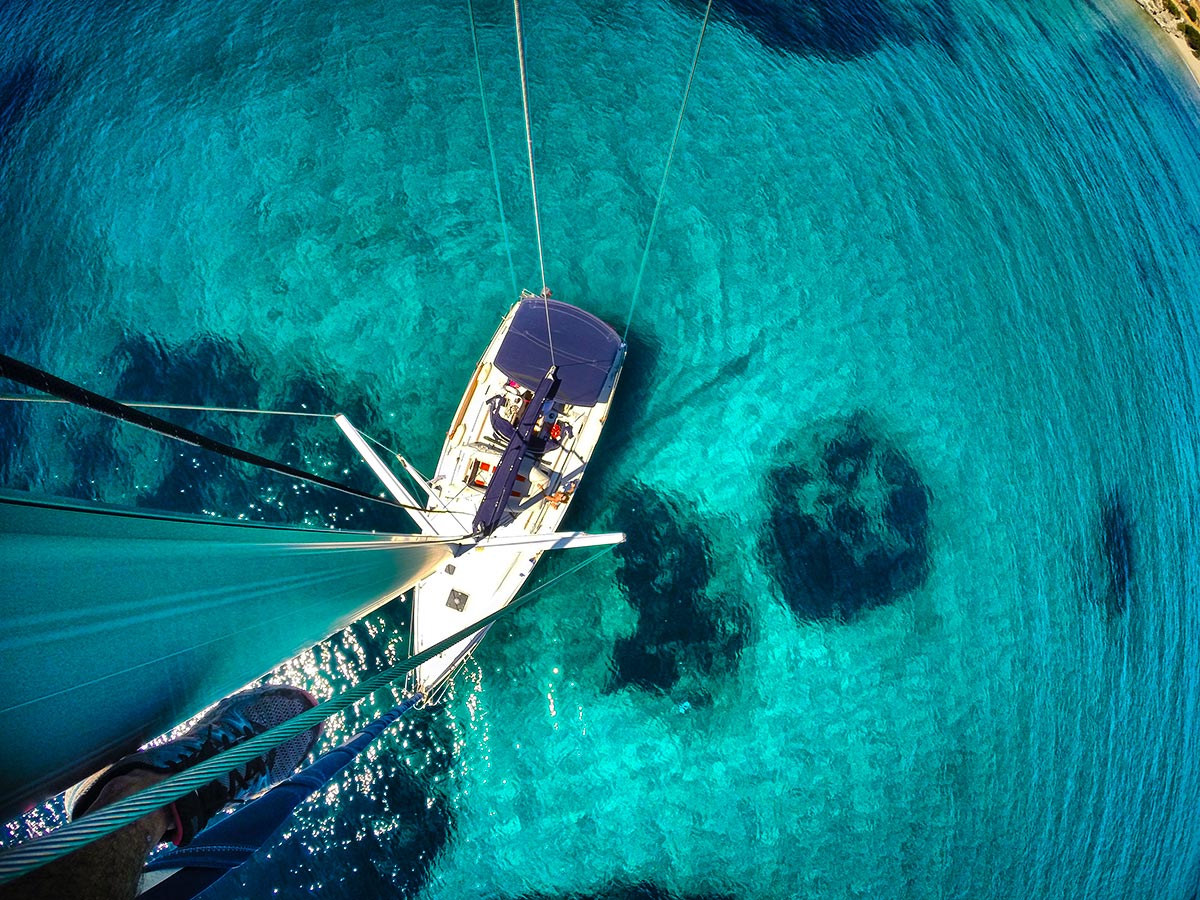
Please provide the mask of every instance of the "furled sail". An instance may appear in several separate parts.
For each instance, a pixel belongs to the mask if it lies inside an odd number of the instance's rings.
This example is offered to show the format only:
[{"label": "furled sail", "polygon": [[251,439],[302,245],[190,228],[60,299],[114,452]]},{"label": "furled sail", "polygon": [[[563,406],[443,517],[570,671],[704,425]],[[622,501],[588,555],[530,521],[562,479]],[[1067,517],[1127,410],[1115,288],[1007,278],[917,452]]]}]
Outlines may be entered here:
[{"label": "furled sail", "polygon": [[436,536],[374,534],[279,527],[114,509],[3,492],[0,496],[0,673],[5,690],[0,700],[0,817],[9,818],[268,672],[273,667],[394,598],[451,558],[456,543]]}]

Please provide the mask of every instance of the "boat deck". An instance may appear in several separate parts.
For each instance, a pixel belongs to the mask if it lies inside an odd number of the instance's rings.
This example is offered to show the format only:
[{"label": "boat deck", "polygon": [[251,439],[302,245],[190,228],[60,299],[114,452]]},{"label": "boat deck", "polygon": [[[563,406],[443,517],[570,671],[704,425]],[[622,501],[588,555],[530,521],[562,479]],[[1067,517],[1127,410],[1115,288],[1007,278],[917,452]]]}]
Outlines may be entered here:
[{"label": "boat deck", "polygon": [[[513,362],[512,332],[523,325],[518,315],[528,298],[512,308],[478,364],[449,430],[431,485],[434,492],[427,507],[452,512],[461,530],[469,531],[514,432],[538,385]],[[608,371],[588,375],[594,383],[587,392],[564,377],[559,394],[539,413],[537,439],[522,459],[506,505],[492,536],[548,534],[559,529],[600,436],[623,358],[624,346],[617,341],[618,350],[607,361]],[[456,557],[418,585],[414,592],[414,652],[421,650],[508,604],[527,580],[543,551],[526,548],[490,547],[484,544]],[[486,628],[422,665],[416,673],[416,687],[429,692],[444,681],[484,637]],[[568,344],[559,358],[571,362],[580,352]],[[573,315],[587,317],[589,327],[600,320],[569,306]],[[536,364],[526,365],[527,373],[537,372]],[[592,403],[572,403],[571,399],[596,400]],[[526,321],[537,321],[525,310]]]}]

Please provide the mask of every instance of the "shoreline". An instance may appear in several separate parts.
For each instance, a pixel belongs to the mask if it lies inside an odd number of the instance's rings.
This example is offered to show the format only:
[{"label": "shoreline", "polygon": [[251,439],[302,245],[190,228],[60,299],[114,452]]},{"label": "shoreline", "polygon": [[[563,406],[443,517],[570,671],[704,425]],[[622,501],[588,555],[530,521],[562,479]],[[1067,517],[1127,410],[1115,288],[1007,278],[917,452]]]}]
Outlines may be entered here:
[{"label": "shoreline", "polygon": [[[1137,4],[1159,27],[1189,70],[1197,86],[1200,87],[1200,58],[1193,51],[1179,30],[1181,24],[1186,22],[1194,27],[1200,27],[1186,16],[1186,11],[1189,6],[1196,8],[1196,0],[1134,0]],[[1171,5],[1180,12],[1180,16],[1172,13]]]}]

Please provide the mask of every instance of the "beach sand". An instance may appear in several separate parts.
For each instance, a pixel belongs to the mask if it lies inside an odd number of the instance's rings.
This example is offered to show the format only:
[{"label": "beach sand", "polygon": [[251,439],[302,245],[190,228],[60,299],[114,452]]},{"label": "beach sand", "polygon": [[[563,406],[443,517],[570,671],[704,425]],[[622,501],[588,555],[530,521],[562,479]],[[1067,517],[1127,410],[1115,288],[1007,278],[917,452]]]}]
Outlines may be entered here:
[{"label": "beach sand", "polygon": [[[1175,16],[1168,8],[1166,0],[1135,0],[1138,4],[1164,31],[1170,43],[1176,50],[1187,66],[1198,86],[1200,86],[1200,58],[1195,55],[1179,31],[1179,24],[1188,19]],[[1174,0],[1176,7],[1184,11],[1189,2],[1194,6],[1196,0]]]}]

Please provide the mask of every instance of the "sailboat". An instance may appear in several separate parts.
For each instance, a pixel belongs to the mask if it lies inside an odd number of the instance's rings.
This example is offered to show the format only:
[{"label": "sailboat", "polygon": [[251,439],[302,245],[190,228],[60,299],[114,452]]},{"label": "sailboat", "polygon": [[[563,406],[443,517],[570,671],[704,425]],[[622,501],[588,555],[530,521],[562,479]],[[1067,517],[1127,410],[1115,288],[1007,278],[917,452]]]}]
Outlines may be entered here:
[{"label": "sailboat", "polygon": [[[604,427],[627,347],[613,329],[587,311],[552,298],[547,290],[542,296],[525,294],[509,311],[475,369],[451,425],[429,488],[429,509],[446,511],[453,523],[485,538],[470,552],[459,555],[415,586],[413,609],[413,649],[418,653],[462,629],[471,622],[508,604],[526,581],[545,547],[560,548],[598,545],[623,540],[621,535],[558,534],[557,529],[568,510]],[[412,688],[432,697],[484,636],[486,629],[433,657],[416,670]]]}]

